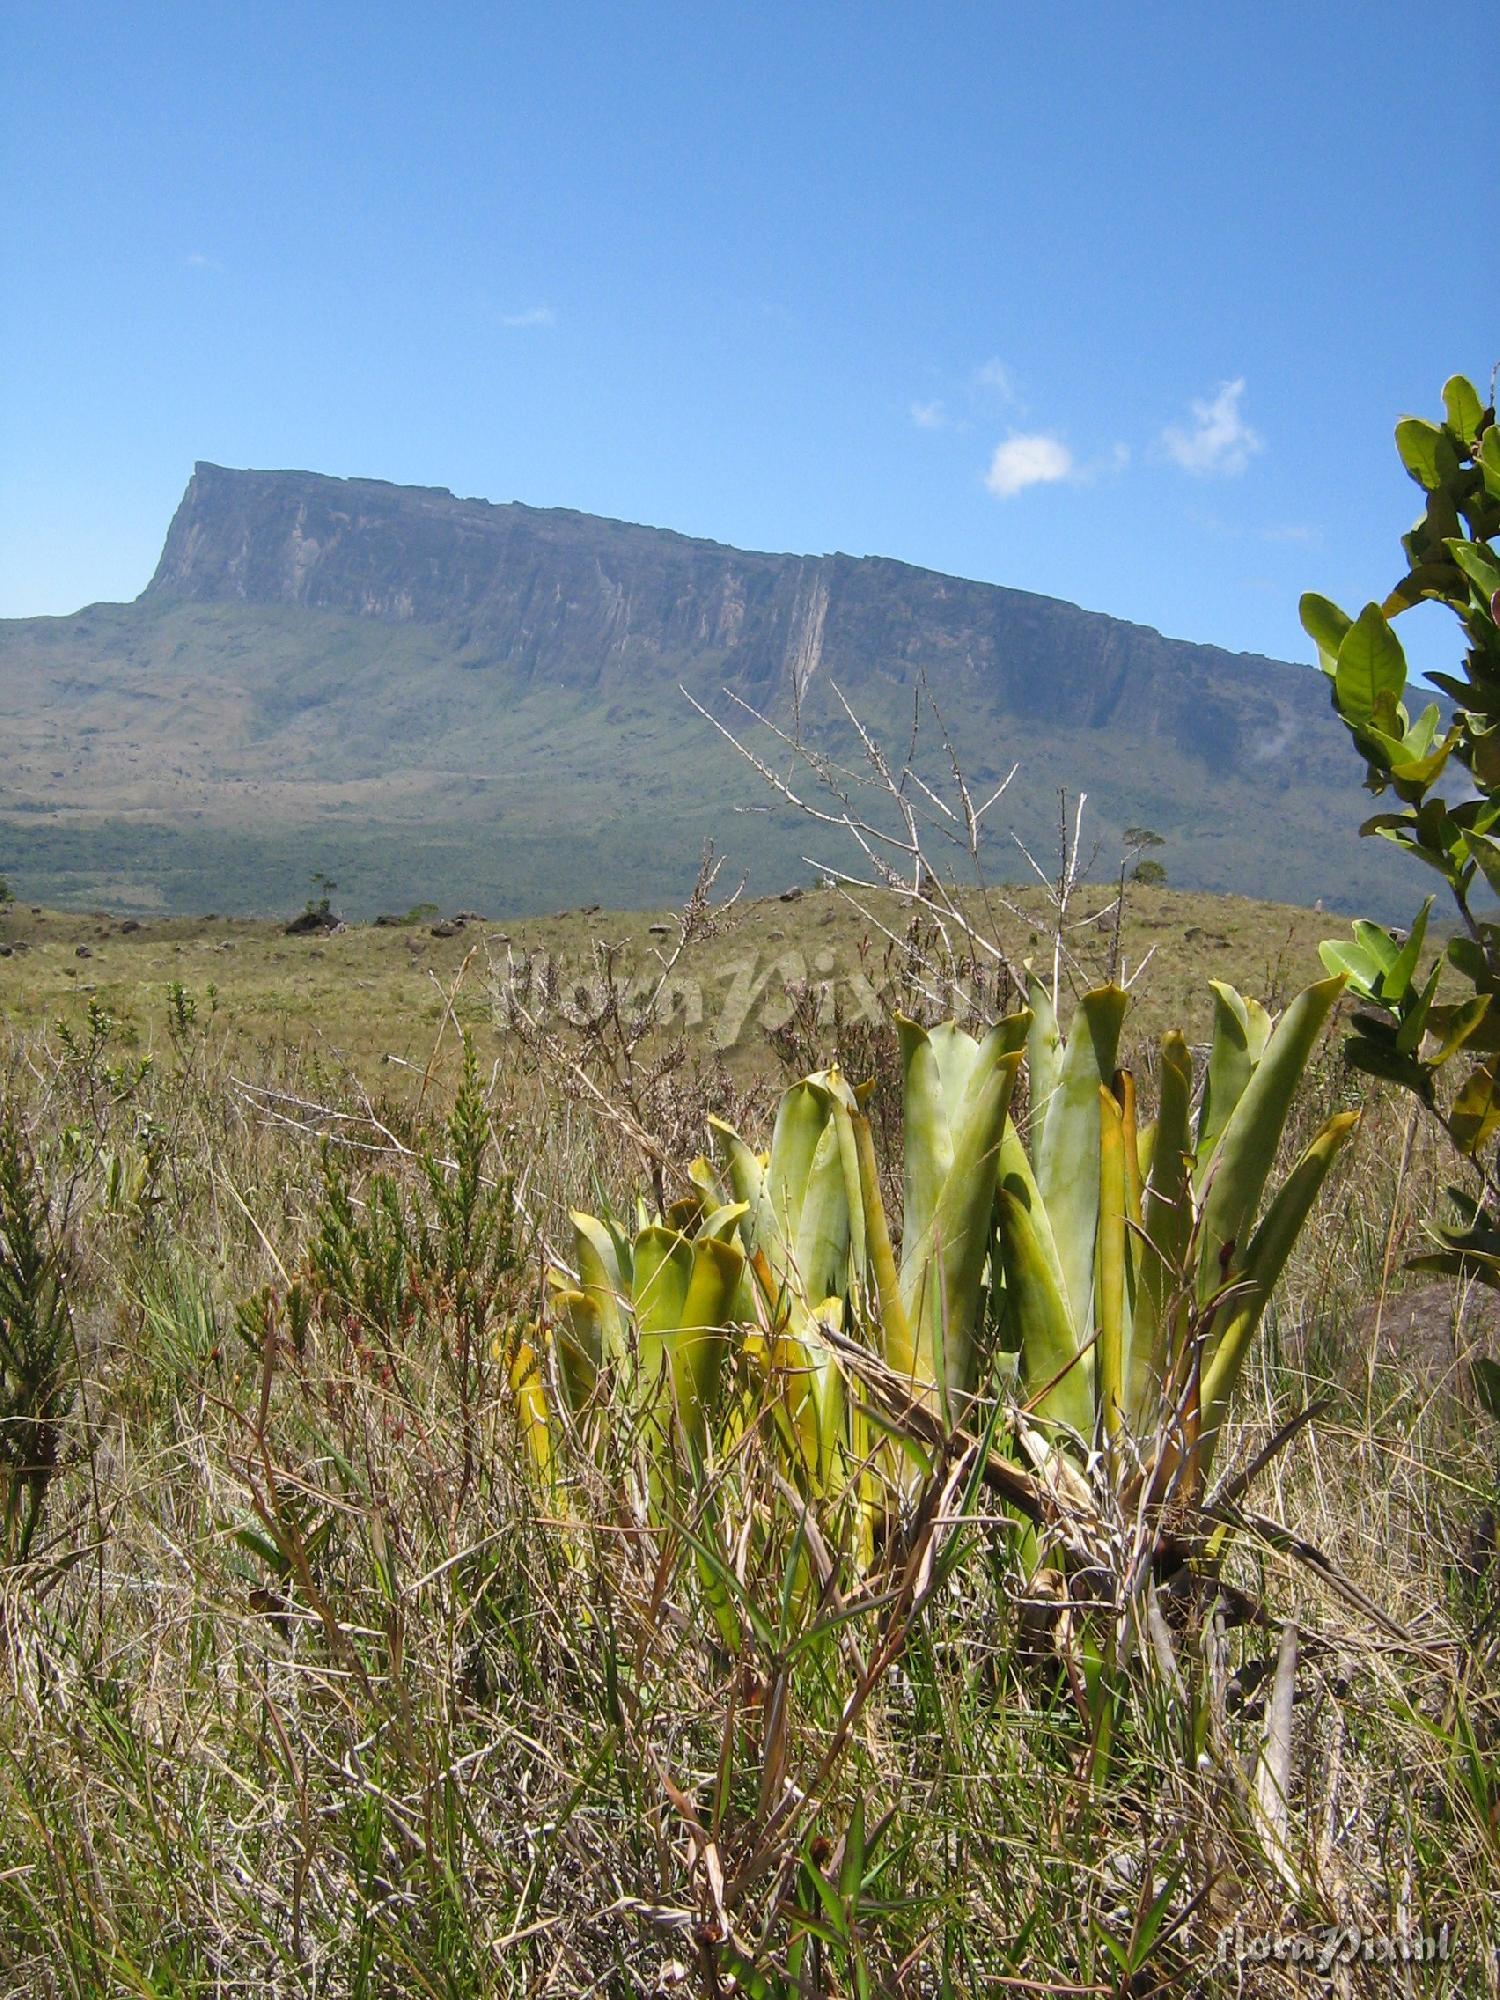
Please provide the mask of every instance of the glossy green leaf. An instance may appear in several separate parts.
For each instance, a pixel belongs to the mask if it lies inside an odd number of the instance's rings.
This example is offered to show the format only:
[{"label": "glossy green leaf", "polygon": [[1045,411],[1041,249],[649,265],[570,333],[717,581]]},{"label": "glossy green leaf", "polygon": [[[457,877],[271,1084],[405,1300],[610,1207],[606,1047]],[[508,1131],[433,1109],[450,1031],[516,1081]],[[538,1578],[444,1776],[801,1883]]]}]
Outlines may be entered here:
[{"label": "glossy green leaf", "polygon": [[1500,563],[1487,545],[1459,539],[1447,543],[1456,563],[1481,596],[1485,605],[1500,589]]},{"label": "glossy green leaf", "polygon": [[1405,685],[1407,669],[1403,649],[1379,605],[1368,604],[1346,634],[1339,647],[1334,678],[1334,689],[1338,710],[1347,723],[1360,724],[1368,722],[1374,713],[1377,696],[1383,691],[1398,698]]},{"label": "glossy green leaf", "polygon": [[1334,675],[1339,649],[1352,623],[1348,615],[1326,597],[1310,592],[1301,596],[1299,614],[1304,629],[1314,641],[1322,669],[1331,679]]},{"label": "glossy green leaf", "polygon": [[1448,426],[1467,444],[1473,444],[1484,418],[1484,406],[1474,385],[1464,376],[1455,373],[1444,385],[1442,394]]},{"label": "glossy green leaf", "polygon": [[1440,488],[1458,472],[1458,461],[1456,451],[1440,426],[1419,418],[1410,417],[1401,420],[1396,427],[1395,435],[1397,450],[1403,464],[1412,478],[1429,491]]}]

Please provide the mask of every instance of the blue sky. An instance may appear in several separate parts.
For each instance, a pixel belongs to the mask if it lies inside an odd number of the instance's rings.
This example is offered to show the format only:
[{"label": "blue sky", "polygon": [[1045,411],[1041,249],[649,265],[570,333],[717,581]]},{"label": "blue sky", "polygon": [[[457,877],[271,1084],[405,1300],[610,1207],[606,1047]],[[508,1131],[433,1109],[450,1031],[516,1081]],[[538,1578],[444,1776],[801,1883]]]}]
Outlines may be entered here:
[{"label": "blue sky", "polygon": [[0,614],[60,612],[141,589],[194,459],[364,474],[637,519],[752,547],[880,554],[1070,598],[1193,639],[1302,658],[1297,595],[1312,586],[1355,604],[1386,587],[1416,501],[1389,448],[1397,414],[1433,410],[1453,368],[1486,380],[1500,337],[1476,96],[1493,63],[1493,16],[1458,0],[1437,33],[1394,4],[1060,5],[489,5],[66,4],[8,0],[0,30],[5,200],[0,291]]}]

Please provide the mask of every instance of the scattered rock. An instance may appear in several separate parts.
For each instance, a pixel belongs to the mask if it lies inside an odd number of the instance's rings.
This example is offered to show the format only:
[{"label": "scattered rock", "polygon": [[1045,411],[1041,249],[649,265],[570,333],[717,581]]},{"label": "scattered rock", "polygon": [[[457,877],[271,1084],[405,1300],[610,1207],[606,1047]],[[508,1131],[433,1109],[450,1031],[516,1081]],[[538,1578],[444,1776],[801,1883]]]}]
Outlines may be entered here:
[{"label": "scattered rock", "polygon": [[673,926],[666,923],[654,923],[648,926],[648,934],[654,936],[666,936],[671,934]]},{"label": "scattered rock", "polygon": [[430,933],[434,938],[448,939],[458,935],[464,928],[463,921],[456,919],[436,922],[430,928]]},{"label": "scattered rock", "polygon": [[81,959],[89,959],[94,955],[88,945],[80,944],[75,949],[75,956]]},{"label": "scattered rock", "polygon": [[377,928],[399,928],[404,927],[406,921],[403,917],[390,913],[383,913],[376,916],[372,925]]},{"label": "scattered rock", "polygon": [[289,921],[284,928],[285,935],[292,936],[329,934],[340,928],[340,920],[332,911],[320,909],[307,909]]},{"label": "scattered rock", "polygon": [[767,934],[769,942],[779,942],[784,941],[786,933],[779,928],[770,930]]},{"label": "scattered rock", "polygon": [[799,886],[794,886],[780,893],[779,900],[784,903],[789,903],[801,899],[805,891]]},{"label": "scattered rock", "polygon": [[129,935],[140,931],[142,926],[139,920],[128,918],[121,922],[119,928],[121,935]]},{"label": "scattered rock", "polygon": [[599,914],[602,906],[597,903],[585,907],[581,912],[582,915],[589,916]]},{"label": "scattered rock", "polygon": [[470,923],[483,923],[488,920],[481,914],[475,911],[461,911],[456,913],[453,919],[454,923],[461,926]]},{"label": "scattered rock", "polygon": [[13,954],[13,947],[8,944],[0,944],[0,958],[10,958]]}]

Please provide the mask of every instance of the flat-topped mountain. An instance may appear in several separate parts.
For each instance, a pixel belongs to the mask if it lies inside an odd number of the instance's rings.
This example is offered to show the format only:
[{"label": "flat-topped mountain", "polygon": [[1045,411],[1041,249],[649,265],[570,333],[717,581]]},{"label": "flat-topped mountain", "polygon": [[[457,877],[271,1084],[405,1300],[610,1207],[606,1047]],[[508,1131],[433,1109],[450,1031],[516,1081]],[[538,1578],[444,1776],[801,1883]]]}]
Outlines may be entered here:
[{"label": "flat-topped mountain", "polygon": [[763,554],[574,512],[458,499],[447,491],[296,473],[237,472],[200,462],[175,517],[145,602],[172,598],[310,608],[387,622],[445,626],[471,663],[606,693],[684,677],[702,694],[726,683],[747,699],[776,703],[831,679],[851,694],[869,678],[912,685],[924,672],[938,694],[980,695],[1001,714],[1164,738],[1208,765],[1255,765],[1288,752],[1295,766],[1304,729],[1316,764],[1341,747],[1322,680],[1264,659],[1166,639],[1154,631],[1027,592],[946,576],[887,559]]},{"label": "flat-topped mountain", "polygon": [[803,865],[812,829],[770,811],[756,780],[683,699],[679,684],[727,715],[726,689],[838,752],[856,747],[835,689],[878,731],[904,741],[925,684],[976,784],[1021,763],[1011,819],[1027,842],[1046,848],[1060,790],[1088,789],[1107,859],[1124,824],[1152,825],[1173,882],[1284,898],[1384,904],[1389,858],[1358,842],[1359,774],[1315,670],[1183,642],[1058,600],[870,557],[763,554],[565,510],[457,498],[445,490],[198,464],[170,527],[157,571],[136,603],[0,625],[0,715],[17,750],[0,779],[0,864],[37,895],[264,908],[301,893],[313,868],[336,875],[351,909],[433,895],[517,910],[582,899],[650,903],[682,889],[709,834],[766,887]]}]

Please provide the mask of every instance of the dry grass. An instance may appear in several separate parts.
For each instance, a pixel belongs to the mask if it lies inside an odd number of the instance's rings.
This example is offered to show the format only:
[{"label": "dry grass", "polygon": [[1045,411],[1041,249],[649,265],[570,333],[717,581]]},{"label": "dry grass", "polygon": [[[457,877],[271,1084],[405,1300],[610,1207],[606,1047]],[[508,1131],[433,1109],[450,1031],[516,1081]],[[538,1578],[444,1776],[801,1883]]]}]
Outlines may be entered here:
[{"label": "dry grass", "polygon": [[[440,996],[471,943],[358,930],[313,946],[249,925],[154,925],[125,937],[22,914],[32,951],[4,961],[4,1101],[27,1135],[69,1263],[77,1393],[36,1547],[0,1578],[0,1994],[169,1996],[670,1993],[1306,1992],[1325,1988],[1301,1967],[1214,1965],[1223,1929],[1305,1939],[1332,1923],[1396,1940],[1450,1925],[1452,1962],[1422,1969],[1348,1963],[1333,1990],[1495,1993],[1500,1834],[1493,1528],[1500,1440],[1473,1411],[1463,1367],[1373,1342],[1368,1307],[1394,1287],[1443,1169],[1423,1134],[1402,1171],[1405,1107],[1375,1097],[1300,1250],[1220,1456],[1241,1466],[1312,1396],[1330,1405],[1255,1481],[1246,1505],[1324,1551],[1348,1582],[1331,1581],[1274,1536],[1242,1531],[1230,1567],[1271,1625],[1181,1624],[1118,1685],[1106,1778],[1059,1663],[1028,1652],[1006,1524],[966,1487],[907,1524],[869,1592],[840,1568],[839,1522],[822,1523],[847,1619],[820,1624],[791,1505],[753,1442],[718,1470],[710,1543],[748,1547],[744,1643],[731,1655],[706,1616],[703,1566],[681,1535],[645,1533],[623,1503],[630,1465],[568,1460],[540,1500],[503,1367],[504,1329],[538,1310],[542,1251],[571,1206],[627,1197],[645,1171],[623,1130],[495,1031],[480,983],[460,992],[483,1061],[491,1189],[514,1177],[518,1234],[486,1294],[489,1327],[468,1339],[460,1279],[438,1250],[356,1258],[340,1291],[321,1138],[362,1225],[389,1199],[440,1236],[430,1159],[452,1158],[452,1031]],[[1163,945],[1142,984],[1141,1027],[1179,1016],[1212,919],[1214,968],[1256,990],[1301,980],[1323,920],[1151,892],[1136,898],[1126,955]],[[1301,1631],[1285,1838],[1269,1840],[1250,1794],[1283,1620]],[[669,1074],[667,1117],[688,1131],[732,1089],[746,1123],[767,1111],[772,1053],[753,1035],[721,1072],[702,1045]],[[857,949],[858,933],[832,898],[752,907],[729,946]],[[1364,1088],[1327,1052],[1301,1114],[1306,1128]],[[581,951],[588,923],[514,929],[514,936]],[[126,1024],[90,1037],[88,996]],[[652,944],[644,919],[619,920],[637,952]]]},{"label": "dry grass", "polygon": [[[125,1039],[144,1049],[159,1037],[172,984],[183,985],[206,1012],[221,997],[224,1030],[235,1047],[270,1042],[316,1051],[373,1081],[390,1058],[426,1062],[448,990],[467,960],[476,960],[460,992],[460,1017],[483,1036],[492,1014],[487,981],[475,972],[543,953],[559,975],[589,979],[597,941],[607,939],[626,978],[650,972],[671,912],[565,913],[549,918],[469,923],[453,937],[433,936],[436,911],[386,927],[359,924],[328,936],[287,937],[278,923],[223,918],[151,918],[126,931],[117,918],[39,911],[17,904],[0,915],[0,1015],[17,1029],[81,1020],[91,998],[107,1008]],[[863,974],[877,988],[888,975],[889,932],[904,936],[907,919],[890,896],[870,897],[865,914],[835,892],[812,888],[790,903],[774,896],[741,904],[720,932],[684,968],[702,994],[703,1016],[690,1039],[705,1049],[727,1016],[745,1018],[733,1061],[745,1075],[765,1068],[765,1033],[787,1015],[787,986],[832,979],[847,998],[850,977]],[[1143,1038],[1175,1025],[1207,1027],[1205,968],[1258,995],[1293,990],[1318,974],[1317,941],[1344,926],[1311,910],[1162,888],[1133,888],[1119,944],[1127,973],[1151,955],[1131,1029]],[[1006,891],[1032,926],[995,905],[987,924],[1014,959],[1050,960],[1047,912],[1039,888]],[[1112,926],[1102,921],[1075,934],[1081,963],[1101,975],[1111,955]],[[1108,891],[1083,890],[1078,913],[1104,910]]]}]

